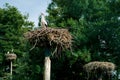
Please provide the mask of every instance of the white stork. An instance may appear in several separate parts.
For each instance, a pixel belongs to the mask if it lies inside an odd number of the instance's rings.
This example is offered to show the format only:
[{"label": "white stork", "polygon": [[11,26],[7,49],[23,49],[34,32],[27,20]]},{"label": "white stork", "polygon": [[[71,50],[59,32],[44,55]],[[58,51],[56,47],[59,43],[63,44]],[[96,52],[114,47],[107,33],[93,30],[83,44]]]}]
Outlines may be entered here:
[{"label": "white stork", "polygon": [[11,53],[9,52],[8,50],[7,54]]},{"label": "white stork", "polygon": [[46,28],[47,26],[47,20],[46,22],[45,17],[43,13],[41,13],[41,27]]},{"label": "white stork", "polygon": [[13,54],[14,49],[12,49],[11,51]]}]

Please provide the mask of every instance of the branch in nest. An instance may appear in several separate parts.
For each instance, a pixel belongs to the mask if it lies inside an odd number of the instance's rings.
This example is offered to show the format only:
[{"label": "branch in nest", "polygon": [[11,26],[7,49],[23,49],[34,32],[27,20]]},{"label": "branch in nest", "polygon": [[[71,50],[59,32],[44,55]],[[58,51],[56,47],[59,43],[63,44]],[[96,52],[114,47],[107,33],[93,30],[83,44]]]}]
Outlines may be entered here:
[{"label": "branch in nest", "polygon": [[30,51],[35,48],[35,47],[37,44],[37,40],[36,38],[35,43],[31,49],[30,50]]}]

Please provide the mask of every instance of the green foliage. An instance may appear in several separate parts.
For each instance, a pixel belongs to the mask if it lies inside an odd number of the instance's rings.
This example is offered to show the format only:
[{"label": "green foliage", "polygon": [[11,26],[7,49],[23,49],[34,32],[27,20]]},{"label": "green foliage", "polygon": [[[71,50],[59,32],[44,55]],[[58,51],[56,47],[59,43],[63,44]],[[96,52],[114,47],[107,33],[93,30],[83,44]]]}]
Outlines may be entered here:
[{"label": "green foliage", "polygon": [[[23,16],[14,6],[10,6],[9,4],[6,4],[5,8],[0,8],[0,67],[1,65],[0,72],[0,77],[6,77],[5,73],[6,74],[9,73],[9,67],[10,69],[9,65],[10,67],[9,61],[6,61],[4,55],[5,57],[5,54],[9,51],[10,53],[13,48],[14,52],[17,56],[18,57],[16,61],[14,62],[15,68],[13,67],[14,69],[19,68],[20,68],[22,64],[23,67],[25,63],[22,62],[22,60],[24,56],[27,51],[26,50],[26,41],[24,40],[23,33],[24,33],[30,29],[32,29],[33,25],[33,22],[31,22],[27,20],[27,16]],[[12,72],[17,75],[21,73],[20,72],[15,70],[15,71]],[[8,70],[7,68],[8,66]]]},{"label": "green foliage", "polygon": [[[120,4],[120,0],[52,0],[51,4],[49,4],[47,11],[49,15],[47,17],[48,22],[49,20],[49,25],[50,27],[54,27],[67,28],[72,35],[73,37],[73,41],[72,50],[70,51],[63,51],[61,56],[59,59],[53,56],[51,56],[52,65],[51,78],[53,80],[85,80],[86,75],[84,74],[83,65],[88,62],[97,60],[98,61],[109,61],[115,63],[117,66],[118,73],[120,69],[119,67],[120,59],[119,60],[120,54],[119,56],[120,48],[120,16],[120,8],[119,10]],[[13,79],[18,80],[41,80],[43,79],[44,55],[45,52],[43,48],[39,48],[37,47],[30,51],[29,49],[32,47],[28,42],[27,44],[23,37],[23,33],[24,33],[29,30],[32,29],[33,23],[27,20],[28,16],[24,16],[14,7],[7,4],[5,8],[0,8],[0,61],[0,77],[4,77],[5,75],[5,71],[4,70],[7,65],[9,65],[9,62],[5,61],[4,54],[8,51],[9,51],[13,48],[18,57],[16,61],[14,61],[14,68],[13,75],[14,73]]]},{"label": "green foliage", "polygon": [[[119,52],[120,45],[119,47],[120,41],[120,36],[119,38],[120,32],[120,18],[119,20],[120,13],[119,15],[120,9],[117,7],[120,7],[120,0],[78,0],[52,0],[52,2],[49,6],[47,12],[50,14],[46,17],[49,21],[51,26],[55,26],[59,27],[66,28],[70,31],[73,37],[73,44],[72,49],[73,53],[71,56],[69,53],[65,55],[67,58],[64,58],[63,63],[66,62],[67,59],[69,59],[69,61],[65,64],[69,64],[72,66],[73,66],[77,63],[81,63],[81,65],[87,62],[98,60],[96,61],[109,61],[114,63],[118,66],[120,66],[119,63]],[[82,74],[82,78],[83,77],[82,70],[81,71],[76,71],[76,73],[79,72],[78,73]],[[68,73],[73,73],[71,72],[75,70],[73,69]],[[76,79],[74,80],[78,80],[80,79],[77,75],[78,79]],[[57,77],[56,80],[59,80]],[[67,79],[63,79],[61,80],[65,80]],[[82,69],[81,67],[78,68]],[[71,79],[68,80],[72,80],[72,77]],[[81,60],[81,62],[78,61]]]}]

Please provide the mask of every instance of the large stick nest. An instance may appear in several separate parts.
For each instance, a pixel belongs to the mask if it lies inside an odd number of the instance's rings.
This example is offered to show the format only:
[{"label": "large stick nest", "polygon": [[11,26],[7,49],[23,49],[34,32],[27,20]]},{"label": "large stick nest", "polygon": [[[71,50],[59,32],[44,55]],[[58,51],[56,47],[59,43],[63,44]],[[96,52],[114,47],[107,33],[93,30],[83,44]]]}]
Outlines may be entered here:
[{"label": "large stick nest", "polygon": [[15,60],[17,57],[17,55],[13,53],[9,54],[5,54],[6,58],[6,60]]},{"label": "large stick nest", "polygon": [[103,72],[107,73],[113,71],[115,68],[115,64],[114,64],[110,62],[103,62],[93,61],[95,62],[91,62],[89,63],[84,65],[84,69],[89,73],[94,73],[92,72],[96,73],[100,72],[105,73]]},{"label": "large stick nest", "polygon": [[69,33],[67,29],[61,29],[46,27],[48,28],[42,28],[37,30],[26,32],[28,33],[24,33],[26,34],[24,35],[26,39],[28,39],[31,44],[35,46],[40,46],[45,47],[49,45],[50,46],[58,46],[58,45],[62,47],[62,48],[66,48],[66,49],[71,47],[72,37],[70,33]]}]

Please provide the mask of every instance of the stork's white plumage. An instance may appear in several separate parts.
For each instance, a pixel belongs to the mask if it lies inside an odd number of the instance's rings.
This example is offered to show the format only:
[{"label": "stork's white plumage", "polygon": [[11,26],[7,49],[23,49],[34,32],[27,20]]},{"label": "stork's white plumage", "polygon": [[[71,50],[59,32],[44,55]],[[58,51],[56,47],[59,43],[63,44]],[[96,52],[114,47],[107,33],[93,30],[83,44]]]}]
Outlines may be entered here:
[{"label": "stork's white plumage", "polygon": [[9,51],[6,53],[9,54]]},{"label": "stork's white plumage", "polygon": [[13,52],[13,49],[10,51]]},{"label": "stork's white plumage", "polygon": [[41,27],[42,27],[46,28],[47,26],[47,20],[46,22],[45,17],[43,13],[41,13]]}]

